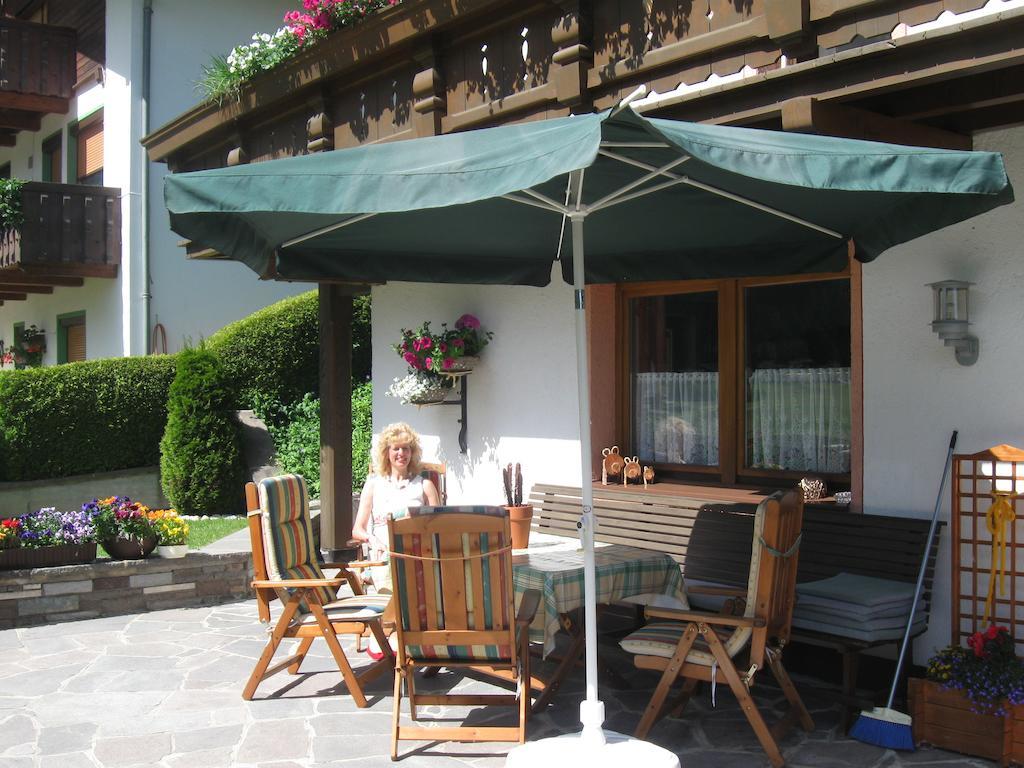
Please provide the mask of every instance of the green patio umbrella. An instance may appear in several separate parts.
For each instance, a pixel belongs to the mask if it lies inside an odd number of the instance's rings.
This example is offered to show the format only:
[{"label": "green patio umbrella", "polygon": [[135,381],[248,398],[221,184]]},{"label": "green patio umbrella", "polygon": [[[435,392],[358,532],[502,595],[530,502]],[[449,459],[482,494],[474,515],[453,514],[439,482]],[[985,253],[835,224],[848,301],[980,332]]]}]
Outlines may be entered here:
[{"label": "green patio umbrella", "polygon": [[[929,149],[646,118],[623,106],[615,110],[170,176],[165,180],[165,196],[173,231],[266,275],[299,280],[402,281],[546,285],[555,259],[575,292],[585,568],[587,697],[581,706],[583,744],[602,745],[603,706],[597,696],[596,632],[589,408],[583,283],[704,278],[834,271],[845,267],[850,252],[868,262],[890,247],[1012,201],[1013,194],[999,154]],[[572,234],[562,243],[567,220]]]}]

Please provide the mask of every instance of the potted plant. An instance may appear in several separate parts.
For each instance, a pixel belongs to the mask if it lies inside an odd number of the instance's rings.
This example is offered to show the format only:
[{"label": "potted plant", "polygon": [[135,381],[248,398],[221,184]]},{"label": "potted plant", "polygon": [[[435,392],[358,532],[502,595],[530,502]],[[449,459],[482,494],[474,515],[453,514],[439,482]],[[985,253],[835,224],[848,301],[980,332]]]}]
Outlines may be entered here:
[{"label": "potted plant", "polygon": [[993,625],[968,637],[968,649],[948,645],[929,660],[926,679],[912,679],[907,682],[915,742],[926,742],[938,747],[1000,761],[1003,765],[1024,760],[1024,672],[1024,662],[1015,656],[1014,641],[1006,628]]},{"label": "potted plant", "polygon": [[42,508],[28,514],[0,521],[0,570],[40,567],[90,562],[96,555],[95,531],[91,517],[79,511],[61,512],[53,508]]},{"label": "potted plant", "polygon": [[524,549],[528,547],[533,511],[532,504],[523,504],[521,464],[516,463],[513,470],[513,466],[510,462],[502,471],[504,490],[507,503],[505,507],[510,515],[513,549]]},{"label": "potted plant", "polygon": [[158,556],[164,558],[182,558],[188,553],[187,539],[189,531],[189,524],[173,509],[149,511],[148,517],[158,537],[158,542],[156,550]]},{"label": "potted plant", "polygon": [[83,505],[83,511],[91,515],[95,526],[97,539],[112,559],[142,559],[152,552],[158,541],[157,533],[147,515],[149,511],[147,507],[126,497],[113,496],[101,500],[95,499]]},{"label": "potted plant", "polygon": [[4,364],[14,363],[16,367],[38,367],[42,364],[42,360],[46,350],[45,332],[33,324],[26,327],[15,339],[13,344],[7,348],[3,355],[2,360]]},{"label": "potted plant", "polygon": [[465,371],[472,370],[478,362],[480,353],[493,337],[493,332],[483,332],[478,318],[471,314],[463,314],[455,323],[455,329],[449,332],[448,341],[450,347],[457,352],[453,360],[452,369],[458,371]]}]

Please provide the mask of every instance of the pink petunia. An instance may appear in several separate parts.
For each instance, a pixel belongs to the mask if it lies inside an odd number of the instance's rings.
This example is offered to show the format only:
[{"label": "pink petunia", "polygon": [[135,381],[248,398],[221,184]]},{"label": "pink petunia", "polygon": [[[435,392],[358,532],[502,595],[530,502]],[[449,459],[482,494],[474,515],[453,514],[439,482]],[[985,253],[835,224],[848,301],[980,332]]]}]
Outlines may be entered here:
[{"label": "pink petunia", "polygon": [[463,314],[455,323],[455,327],[458,329],[478,329],[480,326],[480,321],[474,316],[470,314]]},{"label": "pink petunia", "polygon": [[430,337],[423,337],[421,340],[421,349],[426,350],[431,349],[433,345]]},{"label": "pink petunia", "polygon": [[444,357],[442,365],[443,369],[447,370],[451,368],[454,363],[454,359],[450,357]]},{"label": "pink petunia", "polygon": [[427,369],[432,369],[433,367],[433,358],[429,357],[428,357],[424,359],[424,364]]},{"label": "pink petunia", "polygon": [[410,365],[414,365],[418,357],[412,352],[406,352],[403,356],[404,360]]},{"label": "pink petunia", "polygon": [[464,340],[460,338],[457,338],[452,340],[452,345],[457,348],[464,348],[465,344]]},{"label": "pink petunia", "polygon": [[440,342],[438,346],[439,351],[443,354],[447,353],[448,349],[448,345],[444,342]]}]

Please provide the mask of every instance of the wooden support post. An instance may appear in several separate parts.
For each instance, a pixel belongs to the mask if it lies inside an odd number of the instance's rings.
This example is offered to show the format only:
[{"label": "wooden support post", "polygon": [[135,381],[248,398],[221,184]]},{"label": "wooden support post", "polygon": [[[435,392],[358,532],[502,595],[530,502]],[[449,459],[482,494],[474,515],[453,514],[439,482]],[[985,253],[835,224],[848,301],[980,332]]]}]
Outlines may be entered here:
[{"label": "wooden support post", "polygon": [[319,288],[320,351],[320,367],[319,374],[321,403],[320,450],[321,484],[320,547],[334,561],[334,553],[344,549],[351,535],[353,520],[352,499],[351,336],[353,305],[351,293],[343,286],[320,283]]},{"label": "wooden support post", "polygon": [[312,116],[307,122],[306,126],[307,134],[307,150],[311,153],[334,150],[334,133],[332,121],[326,111],[320,111]]}]

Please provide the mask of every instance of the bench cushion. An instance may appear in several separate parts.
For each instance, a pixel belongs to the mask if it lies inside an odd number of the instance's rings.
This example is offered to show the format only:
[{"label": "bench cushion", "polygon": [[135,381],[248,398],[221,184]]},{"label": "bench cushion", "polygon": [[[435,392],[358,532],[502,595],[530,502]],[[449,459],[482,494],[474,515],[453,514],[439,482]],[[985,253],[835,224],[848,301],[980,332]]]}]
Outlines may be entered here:
[{"label": "bench cushion", "polygon": [[[900,639],[905,631],[905,623],[901,626],[885,629],[868,629],[863,627],[849,627],[830,622],[808,620],[794,614],[791,625],[796,628],[858,640],[870,643]],[[912,636],[924,631],[927,626],[927,619],[916,619],[911,632]]]},{"label": "bench cushion", "polygon": [[915,584],[854,574],[844,572],[823,580],[802,583],[797,585],[798,603],[828,607],[841,602],[872,609],[895,604],[905,605],[908,610],[914,595]]}]

